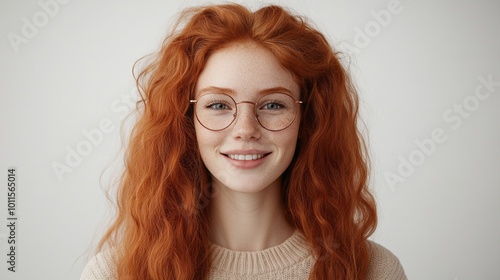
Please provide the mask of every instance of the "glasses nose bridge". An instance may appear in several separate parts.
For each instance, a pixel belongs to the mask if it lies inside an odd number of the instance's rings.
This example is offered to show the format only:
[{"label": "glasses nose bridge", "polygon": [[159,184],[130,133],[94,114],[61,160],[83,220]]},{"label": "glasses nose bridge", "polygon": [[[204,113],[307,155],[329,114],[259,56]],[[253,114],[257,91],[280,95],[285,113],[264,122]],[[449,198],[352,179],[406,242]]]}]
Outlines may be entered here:
[{"label": "glasses nose bridge", "polygon": [[[254,115],[255,118],[257,118],[257,115],[255,109],[257,105],[257,103],[256,102],[248,101],[242,101],[238,102],[235,102],[236,106],[242,104],[249,104],[253,105],[252,111]],[[239,113],[237,109],[237,113],[239,116]],[[236,115],[235,116],[236,118]]]},{"label": "glasses nose bridge", "polygon": [[256,106],[257,103],[256,102],[248,101],[241,101],[239,102],[235,102],[236,105],[242,104],[246,103],[251,104],[255,106]]}]

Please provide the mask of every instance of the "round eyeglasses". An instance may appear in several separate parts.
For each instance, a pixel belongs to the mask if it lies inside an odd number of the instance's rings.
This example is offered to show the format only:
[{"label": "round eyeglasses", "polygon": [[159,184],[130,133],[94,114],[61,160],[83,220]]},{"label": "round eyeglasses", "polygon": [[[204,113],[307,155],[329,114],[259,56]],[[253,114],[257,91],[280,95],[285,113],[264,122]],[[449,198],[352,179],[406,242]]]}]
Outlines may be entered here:
[{"label": "round eyeglasses", "polygon": [[302,104],[302,101],[298,101],[289,95],[284,93],[275,93],[264,95],[256,102],[246,101],[236,102],[231,96],[221,93],[207,93],[195,100],[190,100],[190,103],[194,104],[194,109],[196,117],[199,123],[208,130],[217,131],[223,130],[230,126],[236,118],[238,110],[236,105],[246,103],[253,104],[255,109],[255,118],[262,127],[270,131],[278,131],[283,130],[290,126],[294,121],[297,115],[298,109],[298,104]]}]

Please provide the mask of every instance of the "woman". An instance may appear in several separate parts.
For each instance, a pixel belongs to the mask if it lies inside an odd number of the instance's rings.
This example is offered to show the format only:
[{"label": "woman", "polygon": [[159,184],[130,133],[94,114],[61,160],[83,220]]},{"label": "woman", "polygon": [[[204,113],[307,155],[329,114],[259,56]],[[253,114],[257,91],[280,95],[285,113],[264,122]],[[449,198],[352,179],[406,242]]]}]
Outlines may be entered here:
[{"label": "woman", "polygon": [[376,212],[374,200],[367,188],[367,164],[365,160],[365,147],[357,129],[357,96],[338,57],[323,36],[300,18],[277,6],[268,6],[252,13],[241,5],[229,4],[192,9],[183,14],[184,25],[166,39],[157,57],[137,78],[143,89],[143,106],[139,120],[133,130],[126,156],[126,166],[118,194],[118,216],[99,245],[101,252],[88,263],[81,279],[407,279],[398,259],[382,246],[367,240],[376,228]]}]

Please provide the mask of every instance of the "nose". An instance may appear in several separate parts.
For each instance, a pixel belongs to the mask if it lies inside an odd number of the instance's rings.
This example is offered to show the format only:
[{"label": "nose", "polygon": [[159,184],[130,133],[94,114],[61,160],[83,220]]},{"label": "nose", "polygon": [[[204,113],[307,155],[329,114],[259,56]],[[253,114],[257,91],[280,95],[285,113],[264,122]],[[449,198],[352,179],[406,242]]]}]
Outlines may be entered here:
[{"label": "nose", "polygon": [[235,121],[232,131],[233,137],[238,138],[244,140],[259,139],[261,135],[261,131],[260,126],[256,117],[254,109],[254,103],[250,102],[241,102],[239,107],[237,111],[237,115]]}]

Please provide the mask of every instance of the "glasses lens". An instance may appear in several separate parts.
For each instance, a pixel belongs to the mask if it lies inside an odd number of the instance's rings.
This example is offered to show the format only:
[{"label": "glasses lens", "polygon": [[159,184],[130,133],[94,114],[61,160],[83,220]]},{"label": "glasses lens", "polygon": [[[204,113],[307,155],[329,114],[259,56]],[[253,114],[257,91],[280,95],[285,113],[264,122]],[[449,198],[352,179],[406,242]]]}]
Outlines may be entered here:
[{"label": "glasses lens", "polygon": [[198,120],[201,124],[208,129],[213,130],[220,130],[224,129],[230,125],[234,119],[236,114],[236,105],[233,99],[227,95],[223,94],[206,94],[199,98],[196,104],[196,115]]},{"label": "glasses lens", "polygon": [[293,98],[286,94],[278,93],[273,94],[265,95],[258,101],[257,106],[257,117],[261,125],[266,129],[275,131],[284,129],[288,127],[294,121],[296,114],[296,103]]}]

